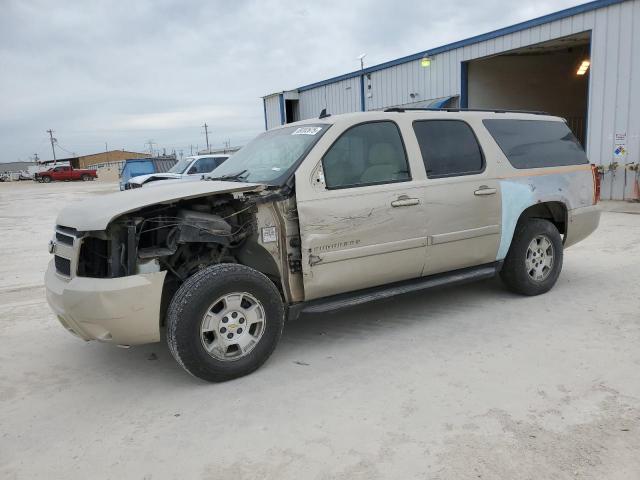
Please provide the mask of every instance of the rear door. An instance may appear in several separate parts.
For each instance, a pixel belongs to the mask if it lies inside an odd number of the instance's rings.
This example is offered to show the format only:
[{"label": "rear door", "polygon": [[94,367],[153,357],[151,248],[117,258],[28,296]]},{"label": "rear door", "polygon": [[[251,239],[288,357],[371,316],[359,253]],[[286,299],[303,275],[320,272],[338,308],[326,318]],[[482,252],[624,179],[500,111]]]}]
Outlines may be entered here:
[{"label": "rear door", "polygon": [[424,275],[494,262],[499,248],[501,215],[500,186],[495,174],[495,165],[487,160],[471,125],[462,119],[414,120],[413,127],[427,175],[427,181],[423,191],[426,208],[426,232],[428,242]]},{"label": "rear door", "polygon": [[384,120],[364,123],[352,126],[341,133],[328,148],[309,179],[299,171],[296,177],[296,196],[301,235],[303,277],[306,300],[384,284],[420,276],[423,268],[426,243],[424,223],[424,205],[420,198],[423,181],[418,182],[413,177],[400,129],[395,122]]}]

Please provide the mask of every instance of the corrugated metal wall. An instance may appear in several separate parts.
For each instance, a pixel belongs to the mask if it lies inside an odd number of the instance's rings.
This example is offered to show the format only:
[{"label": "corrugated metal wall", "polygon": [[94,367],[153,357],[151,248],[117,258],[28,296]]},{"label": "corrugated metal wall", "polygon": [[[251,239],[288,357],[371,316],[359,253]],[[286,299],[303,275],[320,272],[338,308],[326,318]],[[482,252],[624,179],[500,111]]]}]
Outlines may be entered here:
[{"label": "corrugated metal wall", "polygon": [[334,114],[338,114],[352,112],[361,110],[360,89],[360,81],[359,76],[309,90],[300,92],[300,114],[302,119],[317,117],[322,109],[326,108],[329,113]]},{"label": "corrugated metal wall", "polygon": [[[371,72],[365,80],[365,104],[367,111],[424,102],[431,99],[461,95],[461,62],[489,56],[585,31],[591,31],[591,65],[590,78],[587,152],[592,162],[609,166],[613,161],[640,164],[640,0],[629,0],[524,29],[431,56],[431,65],[423,69],[419,59]],[[300,92],[300,118],[305,119],[315,117],[324,107],[331,114],[360,111],[360,77],[353,77]],[[625,183],[625,169],[620,169],[606,173],[603,185],[603,198],[638,197],[637,172],[627,172]],[[627,133],[627,158],[614,160],[614,138],[616,133]],[[273,125],[269,119],[279,112],[277,104],[266,109],[269,126]]]},{"label": "corrugated metal wall", "polygon": [[264,102],[266,119],[266,128],[270,129],[281,125],[280,102],[279,98],[279,94],[275,94],[264,98]]}]

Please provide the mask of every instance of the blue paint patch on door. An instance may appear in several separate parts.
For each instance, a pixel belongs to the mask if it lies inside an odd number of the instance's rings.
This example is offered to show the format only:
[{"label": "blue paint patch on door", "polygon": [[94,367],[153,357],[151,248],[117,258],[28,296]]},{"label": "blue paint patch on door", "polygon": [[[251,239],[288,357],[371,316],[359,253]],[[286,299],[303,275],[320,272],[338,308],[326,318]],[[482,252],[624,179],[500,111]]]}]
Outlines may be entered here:
[{"label": "blue paint patch on door", "polygon": [[502,210],[501,221],[501,237],[496,260],[499,261],[504,259],[508,252],[515,230],[518,220],[524,210],[535,203],[535,197],[531,185],[512,181],[500,180]]}]

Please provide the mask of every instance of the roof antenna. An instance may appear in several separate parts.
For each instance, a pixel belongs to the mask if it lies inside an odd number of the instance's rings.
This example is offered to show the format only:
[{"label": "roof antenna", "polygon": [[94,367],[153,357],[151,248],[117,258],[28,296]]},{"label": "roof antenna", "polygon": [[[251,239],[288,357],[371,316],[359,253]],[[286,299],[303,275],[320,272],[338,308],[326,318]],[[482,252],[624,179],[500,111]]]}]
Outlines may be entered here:
[{"label": "roof antenna", "polygon": [[331,116],[331,115],[327,113],[326,108],[324,108],[320,113],[319,117],[317,118],[322,119]]}]

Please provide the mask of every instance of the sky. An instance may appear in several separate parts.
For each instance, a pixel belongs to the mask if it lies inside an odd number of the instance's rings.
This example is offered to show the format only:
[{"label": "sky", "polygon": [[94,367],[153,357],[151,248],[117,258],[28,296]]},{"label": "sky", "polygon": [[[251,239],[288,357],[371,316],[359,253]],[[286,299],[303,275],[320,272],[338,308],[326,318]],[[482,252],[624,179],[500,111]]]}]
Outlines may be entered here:
[{"label": "sky", "polygon": [[0,162],[29,160],[36,152],[41,160],[53,158],[47,130],[52,129],[58,142],[57,157],[82,155],[113,149],[146,152],[152,139],[155,148],[187,153],[205,146],[204,123],[209,125],[211,146],[243,144],[264,130],[262,95],[293,88],[359,69],[358,55],[366,53],[365,66],[374,65],[583,3],[569,0],[482,0],[408,0],[242,1],[194,0],[186,1],[144,0],[128,1],[0,0]]}]

